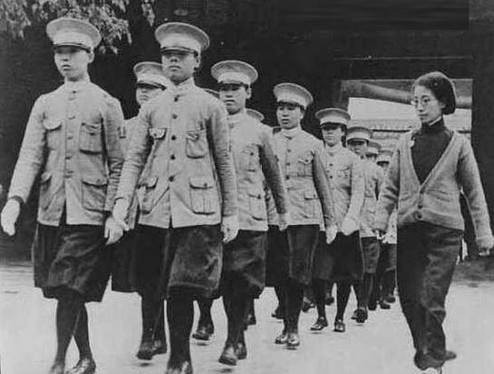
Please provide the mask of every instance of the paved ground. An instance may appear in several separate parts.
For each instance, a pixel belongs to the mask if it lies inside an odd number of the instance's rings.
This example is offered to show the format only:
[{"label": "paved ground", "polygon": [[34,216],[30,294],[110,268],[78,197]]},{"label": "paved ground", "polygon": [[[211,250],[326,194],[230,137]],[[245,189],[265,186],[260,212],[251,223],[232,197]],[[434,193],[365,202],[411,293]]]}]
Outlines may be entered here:
[{"label": "paved ground", "polygon": [[[329,328],[317,335],[307,331],[314,319],[314,311],[302,315],[300,326],[302,345],[298,351],[289,351],[273,344],[273,339],[281,328],[281,324],[269,316],[276,303],[272,292],[269,288],[256,303],[258,325],[248,330],[247,337],[249,357],[234,368],[225,367],[217,362],[225,335],[225,320],[221,302],[215,303],[213,312],[217,333],[212,342],[206,345],[192,344],[195,374],[220,373],[249,374],[310,373],[366,374],[417,373],[411,363],[412,350],[407,328],[397,305],[390,311],[374,312],[365,326],[359,326],[348,319],[355,304],[353,300],[348,313],[346,334],[333,333]],[[43,299],[39,290],[33,288],[31,270],[28,265],[4,265],[0,266],[0,354],[2,374],[46,374],[55,348],[54,325],[55,302]],[[445,367],[445,374],[494,374],[494,283],[455,283],[448,298],[449,313],[446,322],[449,347],[459,352],[459,358]],[[133,357],[140,337],[139,300],[135,295],[118,294],[108,291],[102,304],[90,304],[90,331],[99,374],[162,374],[168,355],[157,356],[150,364],[140,362]],[[72,364],[78,359],[75,347],[71,346],[68,363]],[[328,307],[328,318],[334,318],[334,307]]]}]

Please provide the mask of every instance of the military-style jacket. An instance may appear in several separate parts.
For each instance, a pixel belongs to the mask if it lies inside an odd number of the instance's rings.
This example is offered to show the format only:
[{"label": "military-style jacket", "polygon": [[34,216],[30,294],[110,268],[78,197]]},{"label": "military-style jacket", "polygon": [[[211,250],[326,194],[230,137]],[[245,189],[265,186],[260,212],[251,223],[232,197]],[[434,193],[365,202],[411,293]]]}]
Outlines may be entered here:
[{"label": "military-style jacket", "polygon": [[139,202],[140,212],[139,223],[162,228],[219,224],[223,216],[237,215],[237,194],[234,168],[230,145],[230,140],[226,109],[220,101],[202,89],[196,86],[192,78],[178,86],[169,88],[143,105],[139,114],[122,172],[117,197],[131,201],[136,186],[144,188]]},{"label": "military-style jacket", "polygon": [[104,225],[105,212],[111,212],[118,184],[123,158],[117,131],[124,121],[120,103],[99,87],[87,80],[82,82],[66,83],[53,92],[40,96],[34,104],[28,123],[10,187],[9,197],[17,196],[25,202],[28,198],[35,178],[41,171],[38,216],[38,221],[44,225],[58,226],[64,209],[66,206],[66,223],[72,225]]},{"label": "military-style jacket", "polygon": [[288,210],[289,214],[289,225],[306,225],[313,224],[330,226],[334,221],[334,204],[329,191],[329,186],[322,159],[322,142],[300,128],[287,131],[282,131],[274,135],[276,151],[284,178],[289,200]]},{"label": "military-style jacket", "polygon": [[380,167],[372,161],[364,159],[365,160],[361,160],[363,166],[365,182],[365,187],[364,200],[361,213],[360,230],[360,237],[376,237],[373,231],[375,215],[379,191],[384,178],[384,173]]},{"label": "military-style jacket", "polygon": [[340,145],[332,149],[325,145],[323,153],[324,164],[330,183],[330,188],[335,206],[335,216],[339,232],[341,229],[341,225],[346,217],[354,221],[358,228],[360,220],[360,214],[364,199],[365,182],[364,177],[363,166],[358,157],[354,153]]},{"label": "military-style jacket", "polygon": [[237,114],[228,117],[231,131],[232,151],[234,159],[237,182],[240,230],[266,231],[268,227],[267,221],[266,186],[270,189],[279,215],[287,212],[286,192],[278,163],[273,147],[273,140],[272,129],[249,116],[243,111]]}]

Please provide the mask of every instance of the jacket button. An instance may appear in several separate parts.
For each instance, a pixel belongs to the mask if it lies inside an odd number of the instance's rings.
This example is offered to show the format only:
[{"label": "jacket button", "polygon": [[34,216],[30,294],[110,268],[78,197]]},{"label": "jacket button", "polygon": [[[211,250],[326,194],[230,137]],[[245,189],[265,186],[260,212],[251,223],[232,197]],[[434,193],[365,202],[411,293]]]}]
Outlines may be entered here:
[{"label": "jacket button", "polygon": [[423,208],[423,204],[419,203],[418,205],[418,209],[422,209]]},{"label": "jacket button", "polygon": [[291,149],[287,149],[287,152],[290,153],[291,151]]},{"label": "jacket button", "polygon": [[170,176],[169,179],[170,182],[173,182],[174,180],[174,176]]},{"label": "jacket button", "polygon": [[171,138],[171,140],[176,140],[176,136],[174,135],[172,135]]},{"label": "jacket button", "polygon": [[177,114],[174,113],[172,116],[173,119],[177,119],[178,118]]},{"label": "jacket button", "polygon": [[417,218],[415,219],[421,220],[422,218],[422,214],[419,212],[417,212],[415,216]]},{"label": "jacket button", "polygon": [[290,166],[290,162],[287,162],[286,165],[289,166]]},{"label": "jacket button", "polygon": [[178,102],[179,98],[179,96],[175,96],[174,99],[175,102]]},{"label": "jacket button", "polygon": [[72,136],[74,135],[69,133],[67,136],[68,139],[73,139],[74,136]]},{"label": "jacket button", "polygon": [[171,160],[175,160],[176,156],[175,158],[175,155],[172,155],[170,156]]},{"label": "jacket button", "polygon": [[290,178],[289,174],[288,176],[287,174],[286,179],[289,180]]}]

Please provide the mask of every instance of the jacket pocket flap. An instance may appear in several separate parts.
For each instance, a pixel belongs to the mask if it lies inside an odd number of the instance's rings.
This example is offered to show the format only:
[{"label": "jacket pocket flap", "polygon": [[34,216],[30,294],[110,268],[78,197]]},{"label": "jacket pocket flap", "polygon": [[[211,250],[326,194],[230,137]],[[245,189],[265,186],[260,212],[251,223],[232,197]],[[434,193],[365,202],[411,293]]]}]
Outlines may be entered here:
[{"label": "jacket pocket flap", "polygon": [[165,137],[167,130],[168,129],[163,127],[161,128],[156,128],[152,127],[154,128],[149,128],[149,135],[154,139],[160,139]]},{"label": "jacket pocket flap", "polygon": [[212,188],[214,185],[214,181],[212,178],[208,177],[191,177],[190,179],[190,183],[191,187],[201,189]]},{"label": "jacket pocket flap", "polygon": [[205,133],[205,130],[190,130],[186,132],[186,138],[193,141],[196,141],[200,139],[202,134]]},{"label": "jacket pocket flap", "polygon": [[95,186],[104,186],[108,184],[108,182],[107,178],[101,177],[90,176],[86,175],[87,176],[83,176],[82,179],[83,183]]},{"label": "jacket pocket flap", "polygon": [[304,198],[307,199],[317,199],[318,197],[316,191],[312,190],[305,190],[304,193]]},{"label": "jacket pocket flap", "polygon": [[54,119],[48,120],[48,119],[43,121],[43,126],[48,130],[53,130],[59,128],[62,124],[63,120],[61,119]]},{"label": "jacket pocket flap", "polygon": [[46,171],[48,172],[43,172],[40,177],[40,183],[44,183],[50,180],[52,176],[51,172]]},{"label": "jacket pocket flap", "polygon": [[94,123],[82,122],[82,124],[81,125],[83,129],[91,134],[96,134],[101,132],[101,127],[102,127],[100,123]]},{"label": "jacket pocket flap", "polygon": [[248,191],[248,195],[253,198],[262,199],[263,199],[265,195],[264,192],[256,189],[252,189]]}]

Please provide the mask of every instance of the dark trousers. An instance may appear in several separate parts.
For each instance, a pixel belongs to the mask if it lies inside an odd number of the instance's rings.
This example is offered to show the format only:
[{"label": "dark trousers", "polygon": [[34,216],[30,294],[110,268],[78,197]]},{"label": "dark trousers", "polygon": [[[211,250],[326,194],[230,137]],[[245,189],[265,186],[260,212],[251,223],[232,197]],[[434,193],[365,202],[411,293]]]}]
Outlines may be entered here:
[{"label": "dark trousers", "polygon": [[416,350],[415,363],[421,370],[431,367],[441,366],[444,362],[445,346],[445,336],[442,326],[445,316],[445,299],[450,286],[463,234],[461,231],[438,226],[429,223],[421,222],[404,227],[398,230],[398,241],[397,276],[401,306],[412,334],[414,346]]}]

